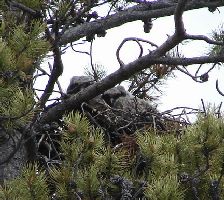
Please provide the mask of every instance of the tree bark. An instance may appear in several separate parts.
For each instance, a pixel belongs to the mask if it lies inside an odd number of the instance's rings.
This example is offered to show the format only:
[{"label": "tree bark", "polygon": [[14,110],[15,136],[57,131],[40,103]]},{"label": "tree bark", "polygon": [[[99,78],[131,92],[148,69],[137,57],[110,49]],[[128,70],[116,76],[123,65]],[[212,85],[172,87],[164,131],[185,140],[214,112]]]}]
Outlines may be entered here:
[{"label": "tree bark", "polygon": [[0,146],[0,164],[1,162],[0,166],[0,184],[3,184],[6,180],[10,180],[15,178],[19,176],[23,167],[26,163],[27,159],[27,155],[25,147],[21,143],[21,139],[22,135],[20,132],[16,131],[8,133],[3,133],[1,130],[0,134],[5,136],[5,141],[2,141],[2,143]]},{"label": "tree bark", "polygon": [[[116,27],[118,27],[126,23],[141,20],[152,18],[157,18],[174,15],[175,10],[177,6],[175,4],[167,5],[167,3],[159,2],[152,2],[149,4],[142,4],[134,6],[125,10],[106,17],[101,19],[95,20],[92,22],[85,23],[75,27],[68,29],[62,36],[59,43],[61,46],[66,45],[90,34],[96,33],[99,30],[107,30]],[[224,1],[214,1],[210,2],[198,1],[192,1],[183,9],[186,11],[198,9],[203,8],[215,7],[219,7],[224,6]]]}]

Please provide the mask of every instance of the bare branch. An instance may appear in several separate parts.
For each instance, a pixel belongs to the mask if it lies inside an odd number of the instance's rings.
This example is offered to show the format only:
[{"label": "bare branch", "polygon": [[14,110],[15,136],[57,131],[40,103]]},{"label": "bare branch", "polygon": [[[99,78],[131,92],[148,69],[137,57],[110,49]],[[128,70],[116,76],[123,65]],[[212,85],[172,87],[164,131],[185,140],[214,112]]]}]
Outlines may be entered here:
[{"label": "bare branch", "polygon": [[186,35],[185,34],[185,30],[183,21],[182,16],[186,5],[188,1],[189,0],[179,0],[174,13],[175,29],[175,33],[180,36]]},{"label": "bare branch", "polygon": [[[167,3],[163,3],[154,1],[156,2],[151,2],[150,6],[148,5],[142,5],[144,4],[134,6],[125,10],[101,19],[98,19],[92,22],[82,24],[76,27],[73,27],[66,31],[65,32],[62,36],[60,41],[60,45],[65,45],[71,42],[76,41],[81,38],[84,37],[89,34],[97,32],[99,29],[102,30],[107,30],[116,27],[120,26],[126,23],[138,20],[142,20],[148,18],[155,18],[173,15],[176,7],[172,5],[167,5]],[[185,7],[184,11],[208,7],[217,7],[224,6],[224,2],[222,1],[208,2],[198,1],[197,3],[193,2],[191,2]]]},{"label": "bare branch", "polygon": [[222,42],[213,40],[206,36],[202,35],[192,35],[186,34],[185,37],[185,39],[198,40],[202,40],[208,43],[209,44],[220,45],[224,45],[224,43]]},{"label": "bare branch", "polygon": [[[209,72],[210,72],[214,69],[217,64],[218,63],[214,63],[213,66],[208,69],[207,72],[203,73],[204,74],[198,75],[198,74],[203,64],[200,65],[195,73],[195,75],[193,75],[187,70],[185,66],[183,66],[184,69],[180,68],[182,67],[177,66],[176,65],[176,69],[185,74],[188,76],[189,76],[196,82],[203,83],[207,81],[208,81],[209,75],[208,77]],[[201,80],[196,80],[199,78]]]},{"label": "bare branch", "polygon": [[116,56],[118,61],[120,65],[120,67],[123,67],[124,65],[123,61],[120,59],[120,55],[119,54],[121,49],[125,43],[125,42],[129,41],[133,41],[137,42],[138,46],[139,44],[140,49],[139,58],[142,57],[143,53],[143,48],[141,44],[140,45],[140,41],[143,42],[145,42],[151,45],[151,46],[158,47],[157,45],[152,42],[139,38],[133,37],[128,37],[130,38],[125,38],[121,43],[118,48],[116,52]]},{"label": "bare branch", "polygon": [[202,98],[201,100],[203,108],[204,115],[207,116],[207,113],[204,101]]},{"label": "bare branch", "polygon": [[152,62],[154,62],[154,64],[159,64],[174,65],[182,65],[186,66],[196,64],[216,63],[223,62],[224,58],[221,56],[199,56],[201,57],[184,58],[170,58],[166,57],[158,58],[152,58]]},{"label": "bare branch", "polygon": [[168,41],[165,42],[158,48],[152,53],[156,56],[166,55],[164,54],[173,48],[177,45],[184,40],[185,32],[185,31],[182,19],[182,15],[184,11],[184,6],[185,8],[186,3],[184,0],[180,0],[178,3],[174,12],[175,29],[175,33],[166,40]]},{"label": "bare branch", "polygon": [[92,39],[90,46],[90,63],[93,74],[94,80],[97,81],[99,80],[99,78],[94,66],[93,59],[93,41]]},{"label": "bare branch", "polygon": [[[70,46],[73,51],[79,53],[88,54],[86,55],[90,56],[90,53],[85,51],[82,51],[74,49],[74,45],[71,43],[70,42]],[[75,43],[75,45],[76,45],[76,44]]]},{"label": "bare branch", "polygon": [[221,116],[221,111],[222,103],[224,102],[221,102],[218,108],[217,113],[217,117],[220,118]]},{"label": "bare branch", "polygon": [[15,7],[21,10],[30,14],[34,16],[39,16],[40,18],[40,12],[34,10],[28,7],[21,3],[19,3],[15,1],[9,1],[10,6]]},{"label": "bare branch", "polygon": [[[56,82],[59,90],[61,95],[62,93],[63,95],[63,90],[59,81],[57,80]],[[52,65],[48,62],[48,65],[51,72],[53,71]]]},{"label": "bare branch", "polygon": [[123,81],[129,78],[134,74],[140,71],[149,67],[154,64],[159,64],[159,63],[163,64],[174,65],[174,64],[183,65],[188,66],[186,65],[199,64],[219,62],[224,62],[224,56],[206,56],[202,57],[184,58],[174,58],[160,57],[156,57],[152,54],[149,54],[138,59],[128,64],[109,75],[100,81],[88,87],[67,99],[61,103],[52,108],[46,113],[43,116],[41,120],[42,123],[53,121],[59,118],[63,115],[65,111],[70,111],[74,109],[79,107],[82,102],[87,101],[93,98]]},{"label": "bare branch", "polygon": [[224,93],[219,89],[218,80],[216,80],[216,88],[218,92],[220,95],[224,96]]},{"label": "bare branch", "polygon": [[[113,87],[123,81],[131,77],[132,75],[150,67],[155,64],[160,64],[177,66],[178,65],[186,66],[194,64],[216,63],[220,62],[224,62],[224,56],[207,56],[188,58],[175,58],[165,57],[166,53],[185,39],[185,30],[183,25],[182,16],[184,10],[199,8],[200,6],[204,7],[209,5],[206,3],[189,3],[187,6],[185,1],[180,0],[177,5],[176,9],[172,6],[173,7],[164,8],[160,9],[150,10],[151,7],[147,6],[147,8],[143,7],[144,8],[136,6],[126,10],[99,20],[81,25],[73,29],[73,31],[69,33],[69,37],[65,38],[62,37],[61,44],[65,44],[69,41],[76,40],[88,34],[93,32],[97,29],[101,28],[108,29],[125,23],[128,21],[133,21],[146,16],[153,18],[153,17],[164,15],[174,14],[175,11],[175,19],[176,29],[174,34],[170,37],[159,47],[145,56],[139,57],[138,59],[128,64],[124,65],[119,69],[102,80],[94,84],[72,96],[61,103],[52,108],[46,113],[42,116],[41,122],[53,121],[59,118],[63,115],[65,111],[70,111],[74,109],[79,107],[82,103],[91,99],[101,94],[105,91]],[[118,49],[117,55],[119,61],[119,51],[125,41],[125,39]],[[223,4],[215,2],[217,6],[220,5],[224,5],[224,1]],[[78,30],[74,36],[74,30]],[[138,40],[134,39],[138,44],[139,44]],[[142,48],[139,56],[141,56],[142,52]],[[120,64],[122,62],[120,59]]]},{"label": "bare branch", "polygon": [[52,38],[49,29],[46,29],[46,34],[48,38],[51,42],[52,46],[52,50],[54,55],[54,59],[53,68],[47,84],[45,90],[40,99],[38,105],[39,103],[40,108],[42,108],[46,105],[45,104],[51,95],[54,88],[55,83],[58,81],[58,77],[63,73],[63,63],[61,57],[61,51],[58,43],[60,38],[59,31],[59,27],[57,21],[55,23],[55,38]]},{"label": "bare branch", "polygon": [[61,58],[61,53],[58,47],[55,47],[54,50],[54,62],[52,72],[47,84],[45,90],[40,99],[40,103],[39,101],[40,107],[44,107],[45,104],[52,93],[54,86],[54,84],[58,81],[58,77],[62,74],[63,68],[63,64]]}]

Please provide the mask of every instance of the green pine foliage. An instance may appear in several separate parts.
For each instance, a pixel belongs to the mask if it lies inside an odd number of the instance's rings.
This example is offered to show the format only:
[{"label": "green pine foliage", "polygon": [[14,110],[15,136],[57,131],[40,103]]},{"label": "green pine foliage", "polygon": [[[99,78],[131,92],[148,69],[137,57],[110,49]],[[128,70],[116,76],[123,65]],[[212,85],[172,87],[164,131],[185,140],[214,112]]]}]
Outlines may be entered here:
[{"label": "green pine foliage", "polygon": [[[221,26],[216,30],[215,29],[212,33],[212,37],[215,41],[222,42],[224,41],[224,34],[223,25],[219,25]],[[223,45],[212,45],[209,51],[209,54],[212,55],[216,55],[220,54],[223,55]]]},{"label": "green pine foliage", "polygon": [[[224,183],[223,179],[224,169],[224,118],[216,118],[210,111],[205,115],[199,115],[196,123],[179,133],[168,133],[158,134],[154,130],[135,133],[129,146],[123,141],[116,146],[111,146],[110,142],[105,139],[105,132],[98,128],[94,128],[83,115],[71,112],[63,118],[64,126],[61,130],[61,138],[55,142],[59,147],[58,154],[54,163],[46,162],[47,166],[32,164],[27,165],[20,176],[13,180],[5,182],[0,188],[0,199],[7,200],[45,200],[49,199],[62,200],[84,199],[88,200],[115,199],[140,199],[159,200],[224,199]],[[47,26],[36,16],[26,16],[19,10],[9,10],[6,5],[7,1],[0,1],[0,105],[1,127],[11,134],[13,129],[20,130],[33,119],[35,102],[32,87],[32,76],[36,68],[51,49],[49,42],[42,36]],[[92,6],[100,1],[79,0],[74,8],[73,15],[69,11],[72,6],[73,1],[60,0],[51,2],[52,11],[59,20],[59,27],[69,26],[66,22],[71,21],[74,26],[82,22],[74,20],[78,15],[79,5]],[[152,69],[152,80],[162,80],[172,72],[173,67],[155,65]],[[45,0],[18,0],[17,2],[38,12],[46,7]],[[100,76],[96,77],[93,71],[87,71],[87,74],[99,79],[105,75],[105,71],[98,65],[93,65],[94,70]],[[121,1],[111,2],[112,9],[121,9],[128,6],[130,1]],[[213,32],[213,38],[218,41],[223,41],[223,32],[221,27],[220,31]],[[216,45],[211,51],[211,54],[222,54],[224,49]],[[86,20],[89,11],[87,8],[85,15],[81,20]],[[138,78],[142,79],[141,74]]]},{"label": "green pine foliage", "polygon": [[[203,199],[214,199],[218,195],[222,200],[224,197],[223,185],[224,161],[224,120],[221,118],[216,118],[212,113],[208,112],[206,116],[199,115],[197,122],[184,130],[181,134],[167,134],[159,135],[152,131],[136,133],[136,141],[139,148],[135,155],[131,158],[127,156],[127,150],[123,149],[118,146],[112,147],[108,145],[101,130],[93,128],[85,117],[78,113],[70,113],[64,118],[65,126],[63,130],[63,136],[60,142],[61,154],[61,159],[57,165],[49,167],[45,173],[35,167],[28,166],[20,177],[12,181],[7,183],[5,187],[1,188],[0,194],[3,199],[34,199],[29,195],[36,195],[37,198],[48,199],[52,198],[59,199],[124,199],[128,196],[137,199],[162,200],[188,200],[196,198]],[[145,165],[141,170],[140,166],[139,157],[144,161]],[[14,190],[15,185],[21,185]],[[40,190],[42,194],[38,197]]]},{"label": "green pine foliage", "polygon": [[[20,21],[22,17],[18,12],[12,11],[5,11],[5,12],[0,13],[1,24],[0,22],[0,92],[0,115],[4,118],[2,126],[7,129],[12,129],[24,127],[32,118],[34,114],[34,94],[32,88],[32,76],[35,70],[50,49],[50,44],[42,37],[42,33],[45,31],[46,25],[38,20],[34,20],[30,19],[28,27],[26,22]],[[39,1],[25,1],[30,4],[34,3],[33,5]],[[0,5],[2,10],[4,10],[4,4]]]},{"label": "green pine foliage", "polygon": [[[50,45],[48,41],[43,38],[43,34],[46,28],[46,24],[37,19],[34,19],[30,16],[28,19],[23,17],[22,13],[14,11],[7,11],[0,13],[0,50],[1,54],[0,59],[0,72],[15,70],[22,71],[26,73],[26,74],[31,71],[35,69],[35,63],[40,61],[45,57],[47,53],[50,49]],[[20,1],[26,5],[28,3],[31,8],[31,3],[35,8],[41,3],[38,1],[24,1]],[[4,10],[4,5],[2,5],[0,9]]]},{"label": "green pine foliage", "polygon": [[23,173],[16,179],[9,182],[3,187],[0,188],[0,199],[3,200],[32,200],[30,199],[37,200],[45,200],[49,199],[49,191],[48,189],[46,177],[44,172],[40,169],[38,169],[37,165],[28,165],[25,169],[24,167]]},{"label": "green pine foliage", "polygon": [[152,180],[149,185],[145,190],[145,194],[147,198],[147,199],[154,200],[183,200],[184,198],[184,190],[183,192],[180,188],[180,184],[176,175],[170,174],[168,175],[157,177],[153,177]]},{"label": "green pine foliage", "polygon": [[40,10],[41,8],[42,5],[43,7],[44,0],[18,0],[17,2],[21,3],[26,6],[32,9],[36,10]]},{"label": "green pine foliage", "polygon": [[14,84],[15,85],[4,86],[0,87],[0,114],[3,119],[2,126],[7,129],[19,128],[24,126],[24,124],[27,124],[32,118],[34,114],[34,110],[33,110],[35,102],[33,98],[33,93],[29,88],[24,91],[21,90],[20,87]]},{"label": "green pine foliage", "polygon": [[7,116],[8,118],[5,123],[6,127],[11,128],[9,127],[18,128],[24,126],[24,124],[26,124],[32,120],[34,114],[34,110],[33,110],[35,102],[34,101],[33,96],[33,92],[29,90],[23,91],[18,87],[14,94],[10,97],[10,102],[9,99],[7,100],[8,106],[2,107],[2,112],[3,116]]},{"label": "green pine foliage", "polygon": [[107,146],[103,138],[103,132],[99,129],[95,129],[89,125],[89,123],[86,118],[77,113],[71,113],[64,119],[67,126],[67,130],[63,134],[63,138],[61,142],[61,149],[63,153],[64,160],[62,164],[59,168],[53,168],[50,174],[51,174],[53,181],[56,185],[56,195],[61,199],[70,199],[70,196],[81,193],[85,199],[98,199],[100,195],[99,191],[100,187],[110,187],[105,185],[109,180],[111,176],[118,174],[123,174],[124,169],[128,166],[128,162],[124,159],[125,155],[123,152],[118,152],[114,151],[111,147]]},{"label": "green pine foliage", "polygon": [[[224,123],[223,119],[217,119],[210,113],[205,116],[199,116],[198,120],[195,124],[188,128],[176,139],[173,135],[159,136],[152,133],[138,134],[138,141],[141,151],[145,158],[149,160],[149,166],[150,172],[148,176],[149,184],[145,191],[145,195],[150,199],[194,199],[196,195],[200,199],[213,199],[215,194],[219,194],[222,200],[224,194],[221,189],[223,186],[223,179],[222,181],[224,163],[223,156],[224,144],[223,146]],[[214,183],[218,183],[218,187],[214,187]]]},{"label": "green pine foliage", "polygon": [[137,139],[142,154],[147,161],[148,159],[148,168],[149,168],[147,173],[148,177],[147,176],[149,182],[147,187],[145,191],[145,195],[150,199],[154,200],[155,199],[175,199],[173,200],[183,199],[183,192],[180,187],[180,183],[178,180],[178,167],[176,157],[176,147],[178,140],[172,135],[159,136],[154,133],[147,132],[143,134],[138,134]]},{"label": "green pine foliage", "polygon": [[103,65],[99,64],[94,64],[90,66],[86,66],[84,69],[84,74],[88,76],[91,76],[94,80],[98,81],[102,79],[106,76],[107,73],[105,67]]},{"label": "green pine foliage", "polygon": [[9,70],[15,70],[16,68],[15,58],[14,57],[12,51],[7,45],[5,42],[0,42],[0,70],[1,72]]},{"label": "green pine foliage", "polygon": [[[180,169],[182,174],[187,174],[195,178],[195,187],[197,187],[200,192],[199,197],[202,199],[207,199],[211,198],[213,194],[212,190],[216,190],[215,192],[220,194],[220,199],[224,198],[224,194],[221,190],[223,187],[223,181],[222,177],[223,175],[224,159],[223,155],[224,149],[223,141],[224,133],[224,123],[223,119],[219,119],[215,118],[210,112],[206,117],[199,116],[198,122],[194,126],[190,127],[181,140],[179,144],[179,151]],[[218,182],[220,188],[217,189],[213,186],[214,182]]]},{"label": "green pine foliage", "polygon": [[37,60],[40,61],[40,59],[44,57],[49,50],[49,43],[41,37],[41,33],[45,30],[45,25],[38,21],[34,20],[31,24],[31,29],[27,31],[25,25],[17,26],[17,27],[13,29],[13,33],[9,36],[9,39],[7,45],[10,47],[16,62],[17,69],[22,71],[27,72],[35,66],[34,64]]}]

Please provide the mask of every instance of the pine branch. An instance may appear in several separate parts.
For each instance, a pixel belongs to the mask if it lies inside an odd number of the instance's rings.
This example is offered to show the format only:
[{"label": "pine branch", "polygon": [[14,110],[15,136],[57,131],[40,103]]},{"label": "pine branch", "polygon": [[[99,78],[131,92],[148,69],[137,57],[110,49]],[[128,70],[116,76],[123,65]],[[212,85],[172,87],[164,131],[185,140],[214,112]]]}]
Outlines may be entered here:
[{"label": "pine branch", "polygon": [[[116,27],[120,26],[126,23],[138,20],[142,20],[150,18],[155,18],[169,16],[174,14],[176,6],[172,4],[172,6],[167,7],[167,3],[160,2],[154,1],[150,5],[146,4],[145,5],[139,4],[141,5],[134,6],[125,10],[101,19],[98,19],[92,22],[82,24],[76,27],[72,27],[63,34],[60,41],[60,45],[65,45],[93,33],[97,33],[98,30],[107,30]],[[209,7],[220,7],[224,6],[224,2],[222,1],[207,2],[201,1],[196,2],[192,1],[185,7],[185,11]]]},{"label": "pine branch", "polygon": [[220,62],[224,62],[224,57],[220,56],[206,56],[202,57],[184,58],[169,58],[155,57],[151,54],[142,57],[133,62],[128,64],[109,75],[100,81],[86,88],[75,95],[52,108],[46,113],[42,115],[41,123],[46,123],[57,119],[62,117],[62,116],[66,111],[70,111],[79,107],[83,101],[87,101],[101,94],[105,91],[113,87],[123,81],[131,77],[135,73],[147,68],[154,64],[180,65],[186,65],[184,66],[195,64],[215,63]]},{"label": "pine branch", "polygon": [[46,105],[45,104],[51,95],[54,88],[55,83],[58,81],[58,77],[63,73],[63,63],[61,57],[61,52],[60,48],[58,44],[60,38],[59,33],[59,27],[56,26],[55,31],[55,39],[52,38],[50,34],[48,28],[46,31],[48,37],[51,42],[53,47],[54,59],[53,68],[47,84],[43,94],[42,95],[39,102],[40,108],[42,108]]}]

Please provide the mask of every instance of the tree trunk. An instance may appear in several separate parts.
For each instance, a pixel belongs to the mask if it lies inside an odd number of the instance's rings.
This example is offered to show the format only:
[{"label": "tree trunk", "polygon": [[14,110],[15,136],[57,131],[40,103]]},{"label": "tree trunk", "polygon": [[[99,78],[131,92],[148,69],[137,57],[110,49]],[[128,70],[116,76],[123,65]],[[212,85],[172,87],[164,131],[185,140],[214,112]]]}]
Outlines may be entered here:
[{"label": "tree trunk", "polygon": [[21,142],[21,138],[22,136],[20,132],[16,131],[12,133],[7,134],[3,131],[0,132],[0,137],[4,137],[5,141],[1,142],[0,147],[0,163],[4,163],[0,165],[0,184],[4,184],[4,181],[16,178],[21,172],[21,170],[26,163],[27,159],[27,153],[25,147]]}]

